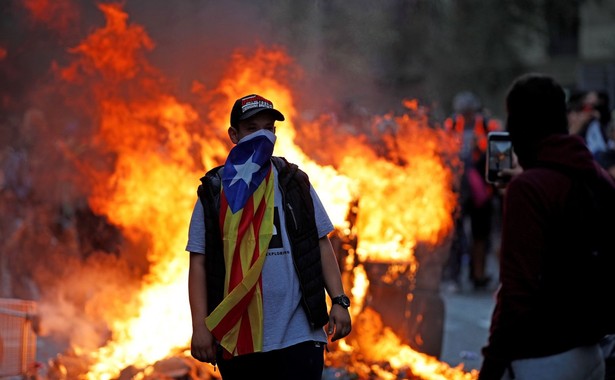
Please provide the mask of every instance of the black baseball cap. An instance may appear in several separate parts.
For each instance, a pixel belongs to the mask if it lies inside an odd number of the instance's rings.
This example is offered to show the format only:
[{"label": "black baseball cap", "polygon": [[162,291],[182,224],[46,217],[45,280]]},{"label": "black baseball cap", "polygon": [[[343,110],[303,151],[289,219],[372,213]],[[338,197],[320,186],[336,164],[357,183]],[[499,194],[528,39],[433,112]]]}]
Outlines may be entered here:
[{"label": "black baseball cap", "polygon": [[265,111],[271,112],[276,120],[284,122],[285,118],[282,113],[274,108],[272,102],[259,95],[251,94],[236,100],[232,109],[230,117],[230,124],[233,128],[238,126],[239,121],[247,119],[255,115],[260,112]]}]

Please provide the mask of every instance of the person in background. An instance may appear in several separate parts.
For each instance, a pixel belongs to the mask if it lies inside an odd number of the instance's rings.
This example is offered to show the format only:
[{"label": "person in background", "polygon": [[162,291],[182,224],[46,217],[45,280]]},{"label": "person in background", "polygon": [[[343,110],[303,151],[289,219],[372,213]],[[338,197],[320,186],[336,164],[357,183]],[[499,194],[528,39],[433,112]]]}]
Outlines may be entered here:
[{"label": "person in background", "polygon": [[[443,282],[452,286],[452,290],[457,290],[461,285],[461,275],[464,256],[469,255],[469,277],[475,289],[482,289],[489,285],[492,277],[487,274],[486,265],[487,255],[491,247],[492,217],[494,210],[494,199],[497,195],[494,188],[485,181],[487,134],[491,131],[501,130],[501,126],[497,120],[490,118],[482,112],[481,102],[473,92],[464,91],[457,94],[453,100],[454,114],[444,121],[444,129],[457,135],[461,144],[460,157],[463,163],[463,170],[459,182],[459,204],[455,218],[455,230],[452,244],[448,260],[443,271]],[[466,234],[466,227],[468,223],[471,233],[469,238]]]},{"label": "person in background", "polygon": [[[202,179],[190,224],[186,250],[190,252],[188,286],[193,328],[191,347],[192,357],[219,366],[222,377],[226,380],[255,378],[320,380],[324,369],[324,348],[330,335],[332,343],[346,336],[351,332],[350,302],[344,291],[339,266],[328,235],[333,230],[333,226],[306,173],[282,158],[272,156],[275,140],[276,121],[285,120],[282,113],[274,108],[272,102],[255,93],[238,99],[232,108],[228,133],[231,141],[235,144],[223,166],[212,169]],[[331,310],[327,312],[325,289],[332,301]]]},{"label": "person in background", "polygon": [[605,363],[600,343],[604,333],[594,330],[593,315],[575,302],[587,298],[583,285],[578,279],[578,270],[575,252],[587,250],[586,236],[575,232],[584,230],[582,224],[587,222],[567,215],[566,211],[583,201],[573,190],[575,179],[582,178],[593,181],[607,187],[615,194],[615,183],[597,163],[581,137],[569,134],[565,93],[561,86],[551,77],[533,73],[520,76],[513,82],[506,97],[507,119],[506,125],[511,137],[519,166],[506,175],[513,175],[505,190],[500,256],[500,285],[498,289],[487,344],[482,350],[483,358],[478,380],[514,379],[603,380],[605,376]]},{"label": "person in background", "polygon": [[609,148],[609,142],[608,131],[611,121],[611,111],[609,108],[609,96],[605,91],[591,91],[579,92],[571,94],[568,104],[568,109],[569,133],[581,136],[594,156],[598,156]]},{"label": "person in background", "polygon": [[[615,179],[615,124],[611,117],[608,123],[605,127],[606,135],[606,148],[604,151],[598,152],[595,156],[597,160],[609,173]],[[611,116],[614,112],[609,109],[603,110],[606,115],[607,111]],[[606,121],[606,116],[602,118]]]},{"label": "person in background", "polygon": [[575,135],[581,135],[584,139],[584,132],[595,114],[593,107],[586,105],[584,101],[587,91],[577,90],[572,90],[567,98],[567,116],[569,133]]},{"label": "person in background", "polygon": [[594,91],[587,91],[585,92],[575,92],[570,95],[568,102],[568,112],[569,130],[571,134],[577,134],[583,137],[598,162],[615,178],[615,125],[613,125],[612,116],[613,111],[609,107],[609,97],[606,92]]}]

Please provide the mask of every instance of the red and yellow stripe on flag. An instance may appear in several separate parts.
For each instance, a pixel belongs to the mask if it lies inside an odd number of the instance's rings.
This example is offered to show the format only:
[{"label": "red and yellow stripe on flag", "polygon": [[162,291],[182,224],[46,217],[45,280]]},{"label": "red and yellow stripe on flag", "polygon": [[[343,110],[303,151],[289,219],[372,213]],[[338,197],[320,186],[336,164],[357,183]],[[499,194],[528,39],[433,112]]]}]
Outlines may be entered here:
[{"label": "red and yellow stripe on flag", "polygon": [[251,196],[247,200],[243,208],[234,213],[228,205],[224,190],[221,192],[220,218],[222,229],[226,270],[225,287],[225,298],[206,319],[207,326],[226,351],[234,356],[261,351],[263,343],[263,315],[261,274],[266,254],[273,231],[274,209],[274,178],[271,170]]}]

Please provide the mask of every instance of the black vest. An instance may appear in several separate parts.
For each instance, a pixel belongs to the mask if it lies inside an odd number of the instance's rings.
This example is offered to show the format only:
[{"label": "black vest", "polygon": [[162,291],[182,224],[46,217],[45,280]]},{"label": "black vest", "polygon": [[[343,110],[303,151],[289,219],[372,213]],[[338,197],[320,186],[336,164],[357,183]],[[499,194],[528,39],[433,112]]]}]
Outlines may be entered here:
[{"label": "black vest", "polygon": [[[320,328],[328,322],[328,316],[325,295],[325,290],[321,264],[318,233],[315,220],[315,216],[308,175],[293,164],[281,157],[271,157],[278,172],[278,182],[282,197],[282,203],[284,208],[287,233],[289,237],[294,265],[299,279],[302,292],[302,305],[313,328]],[[205,262],[207,281],[208,311],[210,314],[223,299],[225,270],[221,231],[219,220],[219,197],[221,186],[221,178],[220,173],[223,167],[219,166],[207,172],[201,180],[197,193],[204,209],[205,221],[206,258]]]}]

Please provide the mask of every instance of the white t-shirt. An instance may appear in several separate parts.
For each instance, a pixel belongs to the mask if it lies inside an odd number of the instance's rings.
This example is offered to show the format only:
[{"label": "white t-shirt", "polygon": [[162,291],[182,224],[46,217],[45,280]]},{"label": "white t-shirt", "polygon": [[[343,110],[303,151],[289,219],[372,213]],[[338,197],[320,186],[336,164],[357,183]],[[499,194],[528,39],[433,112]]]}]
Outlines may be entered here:
[{"label": "white t-shirt", "polygon": [[[304,311],[300,303],[301,293],[298,277],[295,271],[291,253],[289,240],[286,231],[285,217],[281,201],[282,197],[278,185],[278,173],[274,166],[274,204],[275,208],[274,217],[274,233],[271,240],[265,261],[262,274],[264,323],[264,333],[263,352],[287,347],[306,341],[312,341],[327,342],[327,337],[323,329],[312,330]],[[205,236],[204,213],[202,203],[197,199],[191,218],[186,251],[205,254]],[[321,202],[314,189],[310,187],[319,237],[324,237],[333,230],[333,226]]]}]

